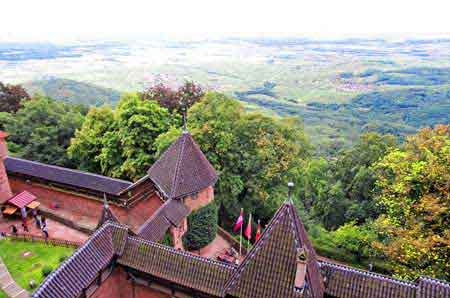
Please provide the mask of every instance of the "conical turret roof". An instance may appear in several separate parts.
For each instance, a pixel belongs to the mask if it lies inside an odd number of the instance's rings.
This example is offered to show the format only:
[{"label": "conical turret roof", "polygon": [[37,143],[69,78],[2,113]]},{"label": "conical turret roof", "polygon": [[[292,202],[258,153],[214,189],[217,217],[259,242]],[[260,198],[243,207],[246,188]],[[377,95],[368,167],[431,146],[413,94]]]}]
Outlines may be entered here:
[{"label": "conical turret roof", "polygon": [[217,180],[217,175],[214,169],[198,146],[189,132],[184,131],[180,137],[170,146],[148,171],[148,175],[165,197],[171,199],[178,198],[192,194],[214,184]]}]

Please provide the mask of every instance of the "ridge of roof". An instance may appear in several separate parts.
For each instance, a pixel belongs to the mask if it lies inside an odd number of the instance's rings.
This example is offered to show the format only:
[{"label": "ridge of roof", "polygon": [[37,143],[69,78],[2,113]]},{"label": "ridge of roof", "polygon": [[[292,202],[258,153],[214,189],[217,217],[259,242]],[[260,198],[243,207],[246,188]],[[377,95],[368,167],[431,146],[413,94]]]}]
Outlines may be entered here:
[{"label": "ridge of roof", "polygon": [[[43,163],[15,157],[8,156],[5,160],[5,166],[7,171],[10,172],[19,173],[44,179],[60,183],[82,187],[114,195],[133,184],[131,182],[124,180],[78,170]],[[89,183],[85,181],[79,181],[77,182],[75,177],[82,178],[90,178]],[[52,171],[49,173],[45,173],[42,169],[48,169]],[[42,168],[39,170],[34,169],[33,166]],[[27,168],[23,168],[24,165],[32,166]],[[66,176],[62,175],[65,173],[69,174]],[[53,173],[58,171],[58,174]]]},{"label": "ridge of roof", "polygon": [[182,162],[183,154],[185,149],[186,141],[187,138],[183,136],[187,136],[188,132],[184,132],[182,133],[181,142],[181,147],[178,153],[178,155],[176,161],[174,178],[173,178],[170,196],[171,199],[177,192],[176,191],[178,187],[178,183],[180,178],[180,167]]}]

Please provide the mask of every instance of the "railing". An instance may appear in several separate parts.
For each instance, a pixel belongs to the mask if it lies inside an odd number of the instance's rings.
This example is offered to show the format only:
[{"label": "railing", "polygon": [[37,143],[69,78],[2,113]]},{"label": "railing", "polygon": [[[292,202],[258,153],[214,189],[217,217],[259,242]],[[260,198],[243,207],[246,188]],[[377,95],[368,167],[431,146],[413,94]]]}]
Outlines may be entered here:
[{"label": "railing", "polygon": [[43,243],[48,245],[57,246],[71,247],[76,248],[80,247],[83,243],[81,242],[67,240],[52,238],[46,238],[42,236],[33,235],[27,234],[19,234],[15,235],[11,234],[6,234],[6,238],[10,239],[13,241],[35,242],[39,243]]}]

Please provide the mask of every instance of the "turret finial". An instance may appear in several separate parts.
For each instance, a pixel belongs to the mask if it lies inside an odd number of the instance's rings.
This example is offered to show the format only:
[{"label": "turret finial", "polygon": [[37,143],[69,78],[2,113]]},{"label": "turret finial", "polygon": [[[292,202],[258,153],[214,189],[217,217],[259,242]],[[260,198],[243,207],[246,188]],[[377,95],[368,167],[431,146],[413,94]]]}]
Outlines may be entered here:
[{"label": "turret finial", "polygon": [[294,183],[292,182],[288,182],[288,200],[292,202],[292,190],[294,186]]}]

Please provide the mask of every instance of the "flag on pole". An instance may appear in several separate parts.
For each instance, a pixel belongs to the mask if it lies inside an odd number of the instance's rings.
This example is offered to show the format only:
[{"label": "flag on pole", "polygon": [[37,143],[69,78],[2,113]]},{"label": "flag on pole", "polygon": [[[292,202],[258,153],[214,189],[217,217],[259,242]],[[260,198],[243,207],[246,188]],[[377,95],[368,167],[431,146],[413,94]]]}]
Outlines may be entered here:
[{"label": "flag on pole", "polygon": [[241,208],[240,214],[233,228],[233,231],[236,232],[242,227],[244,221],[243,214],[243,209]]},{"label": "flag on pole", "polygon": [[249,221],[244,233],[244,234],[249,241],[251,238],[251,233],[252,235],[251,230],[252,230],[251,223],[251,212],[249,216]]},{"label": "flag on pole", "polygon": [[260,239],[261,233],[261,229],[260,220],[258,220],[258,224],[255,238],[255,241],[258,241]]}]

